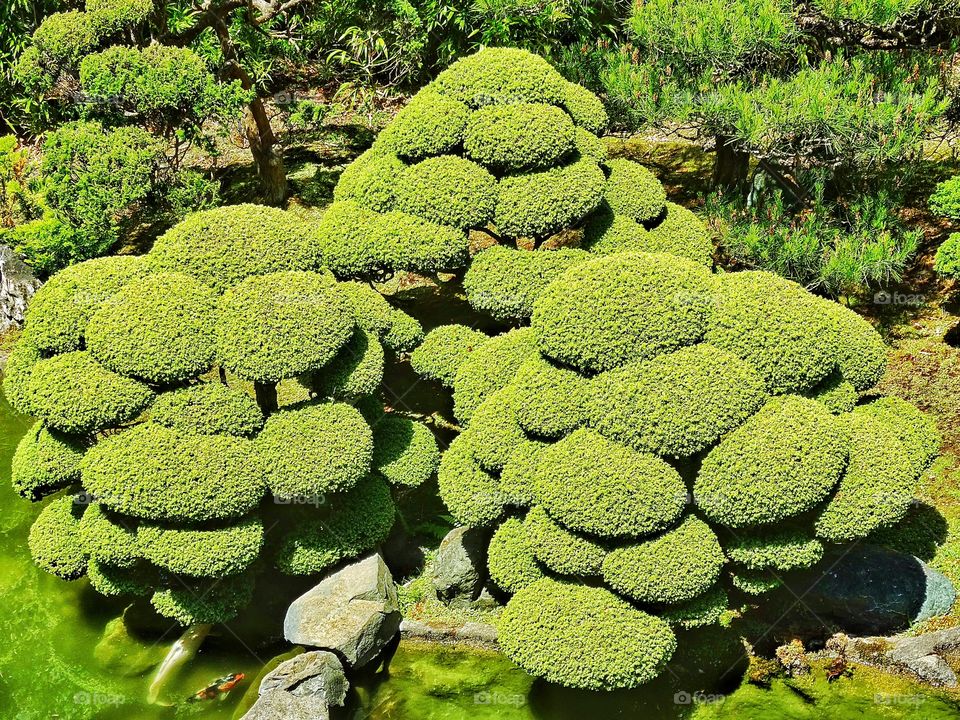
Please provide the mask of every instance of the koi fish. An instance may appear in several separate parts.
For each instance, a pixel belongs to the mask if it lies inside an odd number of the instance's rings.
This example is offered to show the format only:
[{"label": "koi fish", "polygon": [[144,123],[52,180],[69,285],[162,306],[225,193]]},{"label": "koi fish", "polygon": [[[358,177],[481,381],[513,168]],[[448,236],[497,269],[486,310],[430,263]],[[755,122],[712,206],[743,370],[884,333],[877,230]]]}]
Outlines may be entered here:
[{"label": "koi fish", "polygon": [[245,677],[245,673],[235,673],[219,678],[206,687],[198,691],[193,695],[187,698],[187,702],[196,702],[215,699],[219,697],[223,697],[236,687]]}]

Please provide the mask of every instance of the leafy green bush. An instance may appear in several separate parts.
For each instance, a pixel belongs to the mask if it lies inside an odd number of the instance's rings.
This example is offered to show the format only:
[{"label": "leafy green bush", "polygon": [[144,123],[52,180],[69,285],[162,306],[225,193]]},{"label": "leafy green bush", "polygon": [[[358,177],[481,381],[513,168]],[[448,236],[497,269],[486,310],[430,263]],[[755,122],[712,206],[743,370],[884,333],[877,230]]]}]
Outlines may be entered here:
[{"label": "leafy green bush", "polygon": [[378,145],[382,145],[400,157],[415,160],[434,155],[439,155],[450,152],[462,143],[470,112],[464,103],[442,95],[432,89],[418,93],[396,116],[391,124],[378,138]]},{"label": "leafy green bush", "polygon": [[540,451],[535,479],[535,493],[541,504],[552,517],[569,529],[602,537],[631,538],[665,529],[679,517],[687,500],[687,491],[679,474],[665,462],[649,454],[642,454],[606,439],[594,431],[582,428]]},{"label": "leafy green bush", "polygon": [[213,580],[184,582],[184,584],[156,591],[151,598],[151,604],[160,615],[173,619],[182,625],[211,624],[229,621],[252,599],[253,585],[251,578],[247,574]]},{"label": "leafy green bush", "polygon": [[503,173],[544,168],[554,166],[574,150],[575,136],[573,120],[563,109],[549,105],[520,103],[484,107],[472,113],[467,124],[464,140],[464,151],[466,156],[498,173]]},{"label": "leafy green bush", "polygon": [[835,372],[826,379],[803,395],[823,404],[831,413],[838,414],[852,412],[859,398],[859,394],[854,386],[843,378],[842,373]]},{"label": "leafy green bush", "polygon": [[938,249],[935,257],[934,268],[939,274],[951,278],[956,278],[960,277],[960,233],[953,233],[942,243]]},{"label": "leafy green bush", "polygon": [[36,422],[18,444],[12,460],[11,471],[11,480],[14,490],[24,498],[36,501],[78,480],[80,476],[80,461],[86,449],[84,444],[75,439],[48,428],[41,422]]},{"label": "leafy green bush", "polygon": [[466,159],[450,155],[429,158],[409,166],[398,179],[396,190],[396,209],[432,222],[464,230],[485,225],[493,216],[496,200],[496,181],[493,176],[477,164]]},{"label": "leafy green bush", "polygon": [[539,441],[527,441],[515,448],[500,474],[498,489],[506,503],[520,507],[528,507],[536,504],[535,489],[535,481],[540,452],[547,444]]},{"label": "leafy green bush", "polygon": [[451,388],[460,367],[474,350],[478,349],[489,337],[483,333],[467,326],[454,324],[437,327],[430,331],[419,346],[413,352],[410,358],[411,366],[421,376],[438,381]]},{"label": "leafy green bush", "polygon": [[145,575],[145,571],[141,568],[120,568],[98,560],[89,559],[86,570],[91,589],[107,597],[131,596],[150,596],[153,590]]},{"label": "leafy green bush", "polygon": [[139,520],[111,512],[98,502],[92,502],[87,507],[80,521],[79,530],[84,550],[92,560],[102,566],[120,569],[132,569],[143,557],[142,547],[138,539]]},{"label": "leafy green bush", "polygon": [[566,95],[565,81],[544,59],[521,50],[510,48],[486,48],[459,61],[438,75],[433,85],[439,93],[475,108],[493,104],[508,104],[524,102],[559,105],[564,102]]},{"label": "leafy green bush", "polygon": [[518,422],[515,409],[516,403],[516,394],[513,387],[507,386],[489,395],[476,409],[472,414],[469,423],[469,427],[461,436],[471,445],[473,457],[484,470],[494,472],[502,470],[516,446],[525,442],[524,433]]},{"label": "leafy green bush", "polygon": [[543,578],[543,573],[533,553],[533,548],[524,522],[517,518],[510,518],[501,524],[490,540],[487,556],[487,564],[491,579],[503,590],[510,593],[515,593]]},{"label": "leafy green bush", "polygon": [[373,461],[373,468],[393,485],[410,486],[419,486],[428,480],[437,469],[440,457],[438,445],[432,431],[426,426],[401,417],[384,417],[373,425],[374,446]]},{"label": "leafy green bush", "polygon": [[472,445],[467,437],[457,436],[443,454],[438,470],[438,481],[440,492],[445,504],[453,517],[460,523],[473,526],[485,526],[496,522],[503,514],[506,502],[506,498],[500,488],[496,477],[483,470],[473,456]]},{"label": "leafy green bush", "polygon": [[915,16],[918,12],[929,9],[931,5],[930,0],[815,0],[814,4],[826,17],[840,21],[852,21],[880,27],[889,26],[900,19]]},{"label": "leafy green bush", "polygon": [[883,397],[874,400],[855,409],[854,414],[875,418],[884,423],[894,433],[901,445],[913,469],[914,476],[919,477],[922,472],[930,466],[939,453],[941,440],[934,418],[925,414],[908,402],[898,397]]},{"label": "leafy green bush", "polygon": [[594,135],[602,135],[607,128],[608,118],[602,102],[598,97],[584,87],[573,82],[565,82],[564,87],[564,95],[563,106],[573,119],[576,124]]},{"label": "leafy green bush", "polygon": [[313,373],[302,377],[301,381],[305,381],[322,396],[350,400],[370,395],[378,389],[384,377],[385,357],[383,347],[373,334],[358,326],[350,339],[324,367],[321,372]]},{"label": "leafy green bush", "polygon": [[326,403],[299,408],[282,410],[270,416],[254,442],[254,446],[263,464],[266,484],[275,496],[289,499],[319,497],[326,493],[348,490],[369,473],[373,454],[373,438],[371,430],[358,410],[344,403]]},{"label": "leafy green bush", "polygon": [[888,347],[880,335],[869,322],[854,312],[836,303],[823,301],[819,303],[821,311],[826,313],[828,324],[832,327],[833,335],[832,340],[837,366],[844,380],[848,381],[858,391],[864,391],[876,385],[883,376],[887,365]]},{"label": "leafy green bush", "polygon": [[387,212],[396,209],[396,193],[397,185],[407,166],[394,155],[383,152],[378,146],[366,151],[344,169],[334,189],[334,200],[338,202],[349,201],[367,209],[382,212]]},{"label": "leafy green bush", "polygon": [[755,415],[723,439],[704,459],[694,487],[695,501],[700,510],[711,520],[732,528],[774,523],[808,510],[826,498],[838,481],[847,461],[848,446],[842,423],[818,402],[794,396],[773,398]]},{"label": "leafy green bush", "polygon": [[459,366],[453,381],[454,415],[463,422],[467,422],[480,404],[488,397],[498,390],[506,386],[524,361],[536,352],[535,339],[532,329],[527,328],[519,328],[485,341],[473,350]]},{"label": "leafy green bush", "polygon": [[368,285],[357,282],[343,282],[338,284],[338,288],[348,299],[353,309],[358,326],[374,334],[388,348],[395,352],[409,352],[423,340],[423,331],[418,321],[400,310],[393,308],[382,295]]},{"label": "leafy green bush", "polygon": [[651,171],[639,164],[625,159],[614,159],[606,163],[610,173],[605,186],[604,197],[614,213],[626,216],[635,221],[642,223],[652,221],[662,214],[666,206],[666,191]]},{"label": "leafy green bush", "polygon": [[729,597],[723,587],[718,585],[713,589],[702,594],[690,601],[668,607],[660,613],[660,617],[672,625],[685,629],[692,629],[717,624],[729,607]]},{"label": "leafy green bush", "polygon": [[587,417],[586,407],[591,391],[588,381],[576,372],[558,366],[536,353],[526,360],[519,368],[512,384],[515,399],[514,410],[519,425],[527,432],[540,437],[559,437],[584,424]]},{"label": "leafy green bush", "polygon": [[934,214],[960,221],[960,174],[938,184],[935,191],[929,199],[929,207]]},{"label": "leafy green bush", "polygon": [[510,601],[500,619],[498,641],[506,653],[525,670],[556,684],[596,690],[635,687],[655,677],[661,672],[676,648],[676,639],[666,622],[637,609],[604,588],[586,586],[544,578],[517,593]]},{"label": "leafy green bush", "polygon": [[602,565],[603,578],[612,588],[640,602],[674,604],[689,601],[702,594],[714,585],[726,560],[717,537],[706,523],[691,514],[674,528],[653,539],[613,549],[607,556]]},{"label": "leafy green bush", "polygon": [[44,19],[34,33],[33,42],[42,54],[56,63],[65,63],[76,64],[80,58],[95,47],[100,39],[100,29],[95,17],[91,14],[72,10],[66,12],[50,14]]},{"label": "leafy green bush", "polygon": [[264,528],[261,520],[255,516],[250,516],[235,524],[213,529],[200,529],[173,527],[144,523],[139,527],[137,538],[143,557],[159,568],[175,573],[195,577],[221,578],[242,572],[258,557],[264,541]]},{"label": "leafy green bush", "polygon": [[659,224],[650,228],[643,251],[673,254],[709,267],[712,263],[713,246],[709,232],[704,223],[690,210],[671,202],[666,202],[666,215]]},{"label": "leafy green bush", "polygon": [[550,518],[549,514],[542,508],[538,506],[530,509],[524,521],[526,535],[534,556],[551,571],[562,575],[575,576],[599,576],[608,549],[596,540],[572,532]]},{"label": "leafy green bush", "polygon": [[98,23],[105,25],[112,30],[144,21],[154,9],[154,0],[85,0],[85,11],[94,15]]},{"label": "leafy green bush", "polygon": [[150,407],[149,414],[152,421],[169,428],[190,433],[217,435],[231,435],[248,438],[263,427],[264,418],[258,406],[249,395],[217,382],[202,382],[189,387],[161,394]]},{"label": "leafy green bush", "polygon": [[779,571],[787,571],[798,568],[808,568],[818,563],[823,556],[823,545],[817,540],[801,533],[787,530],[762,536],[737,536],[724,548],[730,560],[744,566],[749,570],[762,570],[773,569]]},{"label": "leafy green bush", "polygon": [[28,539],[28,544],[34,563],[47,572],[66,580],[73,580],[83,576],[86,570],[87,559],[82,543],[79,525],[85,507],[74,502],[74,496],[57,497],[49,503],[38,516],[31,527]]}]

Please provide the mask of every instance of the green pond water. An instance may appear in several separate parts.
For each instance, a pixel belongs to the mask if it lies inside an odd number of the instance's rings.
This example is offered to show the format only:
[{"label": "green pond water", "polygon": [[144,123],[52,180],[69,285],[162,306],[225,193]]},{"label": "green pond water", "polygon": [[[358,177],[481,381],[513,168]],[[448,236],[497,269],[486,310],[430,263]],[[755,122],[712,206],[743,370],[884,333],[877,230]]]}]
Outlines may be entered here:
[{"label": "green pond water", "polygon": [[[285,605],[310,582],[264,582],[250,611],[230,626],[215,629],[197,656],[166,684],[157,705],[148,704],[146,695],[153,673],[180,631],[134,606],[127,610],[128,623],[123,623],[124,604],[104,599],[92,591],[85,580],[65,583],[33,567],[25,539],[38,507],[21,499],[9,487],[9,462],[17,443],[30,422],[14,415],[0,395],[0,720],[154,720],[184,717],[220,720],[238,717],[255,697],[254,680],[272,658],[290,651],[279,628]],[[745,666],[738,640],[729,633],[710,631],[681,638],[681,648],[667,673],[637,691],[598,694],[571,691],[534,680],[497,653],[404,641],[386,669],[356,678],[347,707],[334,716],[351,720],[571,720],[616,718],[773,719],[895,718],[933,720],[960,718],[959,706],[910,687],[877,690],[875,684],[848,677],[828,686],[822,679],[800,689],[778,680],[768,690],[740,684]],[[186,704],[185,699],[220,676],[243,671],[248,678],[225,699]]]}]

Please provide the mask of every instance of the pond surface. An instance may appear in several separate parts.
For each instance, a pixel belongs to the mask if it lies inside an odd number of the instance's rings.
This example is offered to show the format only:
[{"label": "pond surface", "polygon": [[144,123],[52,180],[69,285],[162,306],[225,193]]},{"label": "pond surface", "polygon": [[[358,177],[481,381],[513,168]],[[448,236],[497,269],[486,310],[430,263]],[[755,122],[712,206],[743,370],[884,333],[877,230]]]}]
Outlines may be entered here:
[{"label": "pond surface", "polygon": [[[19,498],[9,487],[9,465],[14,449],[31,422],[15,415],[0,395],[0,719],[5,720],[155,720],[184,717],[225,720],[239,716],[254,698],[253,681],[270,659],[290,650],[279,633],[284,606],[303,588],[268,582],[250,612],[230,626],[216,629],[197,656],[164,687],[157,705],[146,703],[147,689],[156,667],[180,632],[133,607],[128,612],[131,622],[123,624],[124,604],[104,599],[92,591],[85,580],[67,583],[34,568],[27,546],[27,534],[39,508]],[[960,717],[957,705],[921,694],[918,701],[877,703],[873,686],[845,679],[827,688],[824,680],[802,695],[778,680],[769,691],[741,684],[744,666],[740,643],[730,632],[710,631],[681,639],[681,648],[667,673],[637,691],[595,694],[571,691],[534,680],[497,653],[404,641],[386,670],[355,679],[348,708],[334,716],[353,720],[580,720],[584,718],[702,718],[761,720],[780,718],[895,718],[933,720]],[[243,671],[248,678],[225,700],[187,703],[185,699],[220,676]],[[731,693],[724,703],[698,704],[697,698],[715,699]],[[139,628],[134,636],[126,626]]]}]

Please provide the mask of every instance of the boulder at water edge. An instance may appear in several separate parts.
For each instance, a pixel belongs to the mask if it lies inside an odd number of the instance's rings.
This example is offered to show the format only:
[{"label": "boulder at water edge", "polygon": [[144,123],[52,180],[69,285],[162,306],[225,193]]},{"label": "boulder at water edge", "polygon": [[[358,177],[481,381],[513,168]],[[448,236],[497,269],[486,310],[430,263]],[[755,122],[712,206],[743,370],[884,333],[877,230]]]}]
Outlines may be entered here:
[{"label": "boulder at water edge", "polygon": [[486,577],[486,552],[490,534],[485,529],[461,526],[450,531],[440,544],[433,568],[432,583],[439,597],[445,600],[456,599],[474,600],[481,590]]}]

